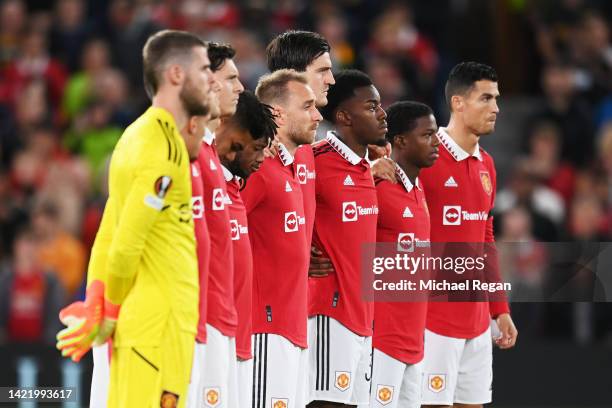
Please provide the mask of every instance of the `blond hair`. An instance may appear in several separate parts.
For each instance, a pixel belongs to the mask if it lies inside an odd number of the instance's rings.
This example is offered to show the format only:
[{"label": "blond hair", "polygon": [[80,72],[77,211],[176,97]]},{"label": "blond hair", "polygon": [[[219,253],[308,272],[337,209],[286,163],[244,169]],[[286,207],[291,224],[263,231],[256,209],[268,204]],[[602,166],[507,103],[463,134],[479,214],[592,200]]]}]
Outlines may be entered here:
[{"label": "blond hair", "polygon": [[307,79],[304,73],[301,73],[291,69],[280,69],[270,74],[266,74],[259,79],[255,92],[256,95],[261,102],[270,105],[276,103],[280,103],[285,102],[288,94],[288,84],[291,82],[297,82],[305,85],[309,85]]}]

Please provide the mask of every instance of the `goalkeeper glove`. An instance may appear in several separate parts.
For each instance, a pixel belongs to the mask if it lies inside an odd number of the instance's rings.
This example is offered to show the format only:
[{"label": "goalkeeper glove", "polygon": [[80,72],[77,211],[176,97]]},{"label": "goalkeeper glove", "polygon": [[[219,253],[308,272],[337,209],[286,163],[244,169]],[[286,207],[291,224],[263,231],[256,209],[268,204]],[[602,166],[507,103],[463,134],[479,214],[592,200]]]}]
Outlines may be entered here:
[{"label": "goalkeeper glove", "polygon": [[62,356],[69,357],[77,363],[82,357],[91,347],[99,331],[103,316],[104,292],[104,283],[98,280],[94,280],[87,289],[86,297],[85,301],[74,302],[60,311],[59,317],[62,323],[68,327],[58,333],[57,338],[58,341],[56,347],[62,352]]},{"label": "goalkeeper glove", "polygon": [[99,345],[105,343],[113,334],[116,326],[120,308],[120,306],[111,303],[108,299],[104,299],[104,311],[103,318],[100,325],[100,328],[95,339],[94,344]]}]

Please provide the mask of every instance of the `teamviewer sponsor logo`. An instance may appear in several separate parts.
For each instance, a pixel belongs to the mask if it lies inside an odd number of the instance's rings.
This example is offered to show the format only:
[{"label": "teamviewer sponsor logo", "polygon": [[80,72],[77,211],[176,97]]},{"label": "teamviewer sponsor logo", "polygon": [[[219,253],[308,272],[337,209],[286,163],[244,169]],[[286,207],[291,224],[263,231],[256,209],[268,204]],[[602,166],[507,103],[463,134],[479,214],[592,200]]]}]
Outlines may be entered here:
[{"label": "teamviewer sponsor logo", "polygon": [[343,202],[342,207],[342,218],[343,222],[353,222],[357,221],[359,216],[378,215],[379,211],[378,207],[375,205],[368,207],[364,207],[360,206],[354,201],[350,202]]},{"label": "teamviewer sponsor logo", "polygon": [[444,206],[443,211],[443,225],[461,225],[462,220],[465,221],[485,221],[488,219],[488,215],[485,211],[474,212],[470,212],[462,210],[460,206]]},{"label": "teamviewer sponsor logo", "polygon": [[400,252],[414,252],[414,233],[401,233],[399,234],[398,235],[398,241],[397,250]]},{"label": "teamviewer sponsor logo", "polygon": [[232,240],[236,240],[240,239],[240,234],[238,221],[234,219],[232,219],[231,221],[230,219],[231,237]]},{"label": "teamviewer sponsor logo", "polygon": [[213,188],[212,201],[212,209],[215,210],[223,210],[224,208],[224,204],[225,200],[224,198],[223,189],[219,188],[215,188],[214,190]]},{"label": "teamviewer sponsor logo", "polygon": [[354,202],[343,202],[342,214],[342,218],[343,222],[352,222],[357,221],[358,216],[357,213],[357,206],[356,202],[352,201]]},{"label": "teamviewer sponsor logo", "polygon": [[204,211],[204,207],[203,198],[202,196],[195,196],[193,197],[192,198],[192,202],[193,218],[196,219],[201,219],[203,215]]},{"label": "teamviewer sponsor logo", "polygon": [[305,218],[298,215],[296,211],[286,212],[285,217],[284,228],[285,232],[294,232],[298,231],[300,225],[305,225]]},{"label": "teamviewer sponsor logo", "polygon": [[285,213],[285,232],[294,232],[298,230],[298,222],[297,215],[295,211],[291,212]]},{"label": "teamviewer sponsor logo", "polygon": [[306,166],[305,164],[298,164],[297,167],[297,178],[300,184],[306,184],[308,179],[315,179],[315,171],[309,171]]},{"label": "teamviewer sponsor logo", "polygon": [[443,225],[461,225],[461,206],[443,206]]}]

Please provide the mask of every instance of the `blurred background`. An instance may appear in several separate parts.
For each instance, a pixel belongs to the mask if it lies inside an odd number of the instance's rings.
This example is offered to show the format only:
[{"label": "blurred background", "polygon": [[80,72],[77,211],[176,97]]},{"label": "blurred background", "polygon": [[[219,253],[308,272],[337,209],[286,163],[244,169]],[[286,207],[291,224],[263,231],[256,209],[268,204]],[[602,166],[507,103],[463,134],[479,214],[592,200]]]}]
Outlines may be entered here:
[{"label": "blurred background", "polygon": [[[57,317],[60,308],[83,295],[88,257],[106,200],[106,177],[109,155],[125,127],[145,110],[149,103],[142,87],[141,48],[149,35],[165,27],[199,32],[205,39],[231,43],[237,51],[235,60],[246,88],[253,89],[260,75],[266,73],[265,46],[273,36],[288,29],[306,29],[321,32],[331,44],[334,68],[357,67],[369,73],[381,94],[384,106],[401,99],[417,99],[433,106],[439,125],[445,125],[449,115],[442,96],[445,80],[454,63],[474,59],[496,67],[502,95],[496,133],[482,138],[482,145],[495,157],[498,170],[496,225],[498,241],[609,242],[612,234],[612,50],[611,35],[612,1],[600,0],[432,0],[424,1],[340,0],[336,1],[124,0],[0,0],[0,361],[5,362],[0,378],[0,384],[78,385],[82,403],[88,402],[90,361],[75,365],[61,361],[52,347],[59,324]],[[582,302],[578,303],[514,304],[515,318],[520,334],[517,349],[495,354],[494,406],[612,406],[612,308],[610,303]],[[526,282],[552,278],[529,266],[537,256],[512,257]]]}]

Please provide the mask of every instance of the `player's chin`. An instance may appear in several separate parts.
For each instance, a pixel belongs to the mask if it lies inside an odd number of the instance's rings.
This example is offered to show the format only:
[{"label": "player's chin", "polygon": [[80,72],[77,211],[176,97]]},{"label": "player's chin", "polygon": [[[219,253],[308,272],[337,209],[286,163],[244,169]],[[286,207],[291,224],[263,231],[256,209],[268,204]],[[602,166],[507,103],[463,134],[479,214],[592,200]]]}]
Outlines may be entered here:
[{"label": "player's chin", "polygon": [[316,106],[319,110],[320,109],[328,104],[327,94],[326,92],[321,94],[320,94],[316,101]]},{"label": "player's chin", "polygon": [[375,133],[376,137],[372,139],[368,142],[368,145],[374,145],[380,147],[385,147],[387,143],[387,141],[385,137],[386,133],[386,130],[383,134],[379,133],[381,132]]},{"label": "player's chin", "polygon": [[303,144],[311,144],[315,141],[316,133],[317,128],[312,129],[308,132],[305,134],[305,138],[304,139]]},{"label": "player's chin", "polygon": [[495,130],[495,122],[489,122],[483,126],[481,133],[481,135],[487,135],[493,133]]},{"label": "player's chin", "polygon": [[428,168],[433,166],[434,165],[437,158],[437,155],[435,158],[429,157],[421,162],[419,166],[421,168]]}]

